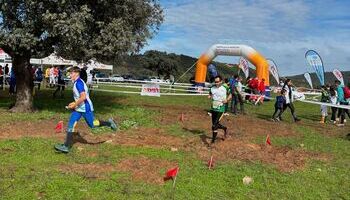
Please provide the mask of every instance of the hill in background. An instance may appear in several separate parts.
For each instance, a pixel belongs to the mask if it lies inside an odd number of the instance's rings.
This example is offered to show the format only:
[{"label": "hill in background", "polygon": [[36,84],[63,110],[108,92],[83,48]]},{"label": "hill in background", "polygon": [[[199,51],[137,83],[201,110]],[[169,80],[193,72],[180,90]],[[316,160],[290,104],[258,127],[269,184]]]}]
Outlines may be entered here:
[{"label": "hill in background", "polygon": [[[135,78],[139,78],[147,76],[157,76],[157,73],[153,70],[148,68],[146,63],[147,59],[145,55],[147,52],[142,55],[136,55],[124,57],[120,62],[114,63],[114,73],[124,75],[131,75]],[[190,78],[194,76],[195,70],[195,64],[199,58],[196,58],[184,55],[171,54],[167,54],[168,59],[175,61],[177,64],[177,69],[175,73],[171,73],[175,76],[176,81],[180,76],[185,75],[178,81],[183,82],[188,82]],[[237,73],[238,69],[236,65],[229,67],[224,63],[217,62],[213,62],[216,66],[219,73],[222,74],[226,77],[232,76]],[[190,67],[191,69],[185,74],[184,74]]]},{"label": "hill in background", "polygon": [[[144,54],[128,56],[114,63],[114,73],[122,75],[131,75],[135,78],[142,78],[152,76],[157,76],[155,69],[150,69],[147,65],[147,51]],[[168,59],[177,63],[176,70],[174,73],[172,73],[179,82],[188,82],[190,78],[194,76],[195,70],[195,64],[198,58],[191,57],[186,55],[179,55],[171,53],[162,52],[154,51],[164,55]],[[238,73],[238,69],[237,64],[235,64],[231,67],[228,66],[227,63],[213,62],[217,67],[218,72],[225,78],[228,78]],[[303,74],[299,75],[291,76],[284,77],[292,79],[295,85],[305,87],[309,87],[309,86],[305,79]],[[332,72],[326,72],[325,77],[326,83],[333,83],[336,79]],[[320,86],[318,79],[315,73],[312,73],[311,76],[313,83],[314,87],[316,88]],[[350,79],[350,71],[342,71],[343,75],[346,82]],[[271,75],[270,78],[270,85],[277,85],[277,83]],[[253,78],[255,75],[255,69],[250,69],[250,74]],[[181,76],[191,67],[193,68],[185,74],[180,80],[177,79]],[[240,76],[245,77],[241,71]]]}]

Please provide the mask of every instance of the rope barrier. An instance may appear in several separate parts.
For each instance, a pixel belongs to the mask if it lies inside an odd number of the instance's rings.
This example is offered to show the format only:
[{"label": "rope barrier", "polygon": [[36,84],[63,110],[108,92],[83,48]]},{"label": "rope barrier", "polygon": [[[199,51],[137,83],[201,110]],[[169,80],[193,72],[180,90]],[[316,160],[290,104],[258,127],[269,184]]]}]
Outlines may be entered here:
[{"label": "rope barrier", "polygon": [[[206,96],[209,94],[207,93],[160,93],[161,96]],[[126,91],[107,90],[103,89],[94,89],[91,91],[97,91],[104,92],[115,93],[132,94],[140,94],[140,92]]]}]

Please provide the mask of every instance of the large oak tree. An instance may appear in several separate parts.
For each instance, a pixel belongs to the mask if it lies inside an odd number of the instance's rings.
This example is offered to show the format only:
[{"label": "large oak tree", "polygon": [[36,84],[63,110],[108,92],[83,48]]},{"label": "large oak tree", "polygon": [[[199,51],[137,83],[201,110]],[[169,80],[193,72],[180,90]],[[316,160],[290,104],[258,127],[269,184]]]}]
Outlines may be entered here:
[{"label": "large oak tree", "polygon": [[104,60],[111,60],[119,56],[138,52],[146,43],[158,30],[163,20],[163,12],[158,0],[0,0],[0,47],[13,58],[14,71],[17,81],[17,93],[15,106],[11,110],[15,112],[28,112],[33,110],[32,83],[32,77],[28,69],[31,57],[43,57],[55,52],[59,55],[65,58],[83,61],[93,58]]}]

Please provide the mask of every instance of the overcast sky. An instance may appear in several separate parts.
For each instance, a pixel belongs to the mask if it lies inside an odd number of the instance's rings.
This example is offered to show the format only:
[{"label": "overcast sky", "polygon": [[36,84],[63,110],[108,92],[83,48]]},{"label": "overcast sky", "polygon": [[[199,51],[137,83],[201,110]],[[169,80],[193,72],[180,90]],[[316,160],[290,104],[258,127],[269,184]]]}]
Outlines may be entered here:
[{"label": "overcast sky", "polygon": [[[217,43],[230,44],[246,44],[251,46],[267,57],[275,60],[282,75],[300,74],[306,71],[313,71],[307,65],[304,55],[308,49],[316,50],[323,59],[326,71],[331,71],[335,68],[342,70],[350,70],[350,0],[274,0],[160,0],[165,12],[165,20],[158,34],[152,39],[144,50],[154,49],[197,57],[212,45]],[[215,60],[231,63],[238,63],[238,57],[226,57],[220,56]]]}]

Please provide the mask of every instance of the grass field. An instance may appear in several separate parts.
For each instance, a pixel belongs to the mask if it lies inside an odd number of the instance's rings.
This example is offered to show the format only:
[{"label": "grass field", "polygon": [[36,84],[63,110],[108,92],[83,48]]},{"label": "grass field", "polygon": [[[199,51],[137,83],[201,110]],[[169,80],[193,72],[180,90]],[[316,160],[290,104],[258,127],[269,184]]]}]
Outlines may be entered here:
[{"label": "grass field", "polygon": [[[273,102],[267,102],[261,106],[246,105],[247,116],[229,116],[223,120],[223,124],[229,124],[231,137],[216,144],[213,148],[209,148],[204,144],[205,136],[210,136],[210,118],[205,115],[209,105],[206,97],[141,97],[137,95],[123,95],[111,93],[95,92],[92,96],[97,118],[115,117],[121,128],[116,134],[107,129],[98,129],[90,131],[81,120],[79,127],[83,134],[91,141],[111,141],[95,145],[76,143],[71,153],[66,155],[54,152],[53,145],[64,140],[64,133],[54,133],[54,125],[60,120],[67,121],[70,113],[63,107],[72,101],[70,91],[66,91],[65,99],[53,100],[51,91],[45,90],[38,93],[35,99],[35,104],[39,111],[31,114],[11,114],[6,111],[13,101],[0,91],[0,199],[216,199],[350,199],[350,142],[346,136],[350,131],[350,122],[343,128],[338,128],[331,124],[319,125],[319,106],[296,102],[297,113],[303,121],[297,124],[291,122],[290,114],[286,113],[283,122],[275,123],[269,121],[273,106]],[[175,190],[173,190],[171,181],[163,183],[162,178],[166,170],[176,166],[180,167]],[[209,155],[215,155],[215,167],[210,171],[206,165]],[[264,141],[266,134],[271,134],[272,147],[265,147]],[[244,185],[241,180],[246,176],[252,177],[255,181],[249,185]],[[185,122],[181,123],[178,117],[183,112],[185,116]],[[170,150],[177,147],[178,151]]]}]

